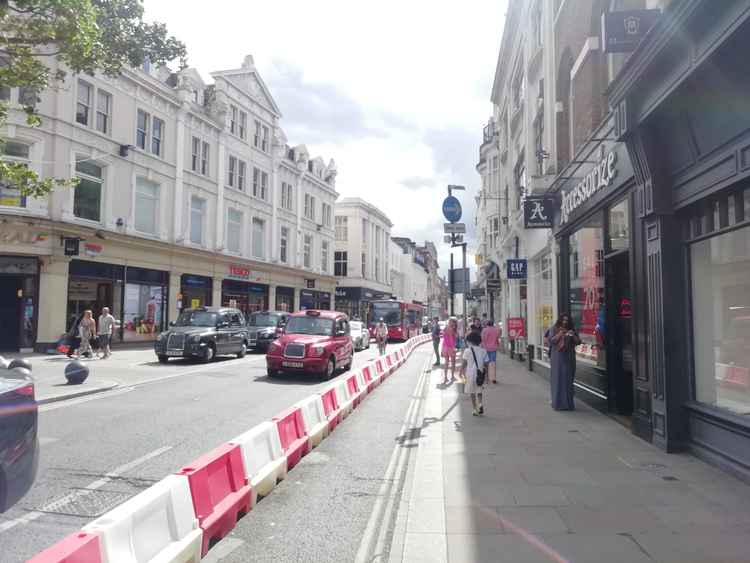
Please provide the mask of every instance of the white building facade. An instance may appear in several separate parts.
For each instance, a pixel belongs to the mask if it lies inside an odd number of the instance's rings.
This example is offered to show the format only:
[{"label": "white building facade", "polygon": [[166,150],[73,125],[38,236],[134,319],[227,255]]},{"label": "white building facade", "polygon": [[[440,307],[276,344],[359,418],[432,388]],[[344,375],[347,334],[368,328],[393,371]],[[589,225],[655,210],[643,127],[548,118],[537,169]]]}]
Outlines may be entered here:
[{"label": "white building facade", "polygon": [[383,212],[373,205],[360,198],[344,198],[337,201],[335,207],[335,233],[334,272],[337,280],[336,299],[336,309],[347,314],[352,318],[359,318],[366,320],[371,299],[387,298],[391,297],[390,260],[390,247],[392,222]]},{"label": "white building facade", "polygon": [[393,295],[402,300],[427,307],[429,306],[429,275],[424,252],[418,248],[416,243],[405,237],[392,237],[391,242],[391,286]]},{"label": "white building facade", "polygon": [[12,349],[50,349],[66,329],[71,317],[88,308],[97,313],[106,305],[120,321],[115,343],[153,340],[181,308],[206,305],[234,305],[246,312],[267,309],[332,308],[334,303],[333,250],[333,207],[337,198],[335,165],[310,156],[304,146],[289,147],[280,125],[281,112],[248,55],[239,69],[212,73],[214,83],[207,86],[193,68],[174,73],[165,68],[127,69],[116,79],[99,76],[69,76],[63,88],[44,91],[37,106],[43,121],[39,128],[28,128],[18,102],[18,91],[8,93],[11,109],[2,137],[8,140],[5,156],[24,162],[43,177],[79,178],[76,189],[58,189],[44,199],[23,198],[12,186],[2,186],[0,194],[0,241],[0,280],[5,291],[0,296],[6,330],[20,335],[7,345]]}]

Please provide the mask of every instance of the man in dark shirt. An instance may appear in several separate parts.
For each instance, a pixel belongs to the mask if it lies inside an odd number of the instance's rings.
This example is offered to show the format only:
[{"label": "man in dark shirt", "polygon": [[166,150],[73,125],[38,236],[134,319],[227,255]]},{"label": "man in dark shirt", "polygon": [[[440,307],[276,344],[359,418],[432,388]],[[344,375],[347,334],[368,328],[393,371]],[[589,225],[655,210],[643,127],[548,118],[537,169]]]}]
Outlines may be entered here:
[{"label": "man in dark shirt", "polygon": [[438,317],[434,317],[431,329],[432,341],[436,357],[436,362],[432,365],[436,366],[440,366],[440,359],[439,346],[441,334],[441,330],[439,325],[439,321]]}]

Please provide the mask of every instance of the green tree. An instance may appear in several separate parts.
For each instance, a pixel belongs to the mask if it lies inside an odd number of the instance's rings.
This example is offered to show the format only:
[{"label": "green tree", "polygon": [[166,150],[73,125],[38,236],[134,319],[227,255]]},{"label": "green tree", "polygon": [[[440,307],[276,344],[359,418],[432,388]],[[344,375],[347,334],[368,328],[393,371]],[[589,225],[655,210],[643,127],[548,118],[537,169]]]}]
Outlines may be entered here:
[{"label": "green tree", "polygon": [[[18,87],[22,94],[19,101],[23,105],[28,126],[39,126],[42,121],[34,108],[41,90],[59,85],[66,80],[66,71],[50,69],[49,62],[55,58],[73,73],[86,73],[92,75],[97,71],[116,78],[126,66],[138,67],[147,60],[156,65],[179,59],[181,67],[185,66],[186,52],[184,44],[168,34],[165,24],[143,22],[143,6],[141,0],[0,0],[0,91]],[[43,197],[56,187],[75,185],[75,180],[48,178],[43,179],[23,165],[3,159],[0,155],[0,181],[16,186],[24,196]],[[7,120],[8,102],[0,102],[0,127]],[[5,142],[0,138],[0,150]]]}]

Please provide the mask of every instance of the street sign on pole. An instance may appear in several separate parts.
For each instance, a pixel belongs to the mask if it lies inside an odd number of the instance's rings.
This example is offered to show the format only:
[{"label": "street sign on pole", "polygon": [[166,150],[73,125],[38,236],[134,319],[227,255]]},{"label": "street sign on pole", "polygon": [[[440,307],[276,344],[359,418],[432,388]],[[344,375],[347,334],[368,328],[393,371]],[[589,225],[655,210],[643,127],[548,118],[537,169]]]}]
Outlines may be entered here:
[{"label": "street sign on pole", "polygon": [[466,233],[466,227],[465,223],[444,223],[444,232],[450,234]]},{"label": "street sign on pole", "polygon": [[469,280],[470,280],[470,270],[467,268],[456,268],[452,270],[453,276],[453,290],[454,294],[465,294],[471,291]]},{"label": "street sign on pole", "polygon": [[461,218],[462,214],[462,210],[460,202],[456,197],[450,195],[443,200],[442,209],[445,219],[451,223],[457,223]]},{"label": "street sign on pole", "polygon": [[501,288],[501,280],[499,279],[487,279],[486,282],[488,291],[499,291]]}]

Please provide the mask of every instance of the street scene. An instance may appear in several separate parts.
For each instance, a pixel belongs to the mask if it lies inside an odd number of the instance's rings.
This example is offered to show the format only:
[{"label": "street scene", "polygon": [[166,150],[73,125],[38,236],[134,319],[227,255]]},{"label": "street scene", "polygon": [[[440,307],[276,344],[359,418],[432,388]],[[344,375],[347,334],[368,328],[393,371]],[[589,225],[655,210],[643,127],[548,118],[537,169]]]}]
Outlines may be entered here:
[{"label": "street scene", "polygon": [[750,48],[750,0],[485,0],[443,5],[420,0],[366,6],[342,0],[272,4],[160,0],[12,0],[0,3],[0,563],[239,562],[467,563],[586,562],[750,563],[750,87],[743,56]]}]

